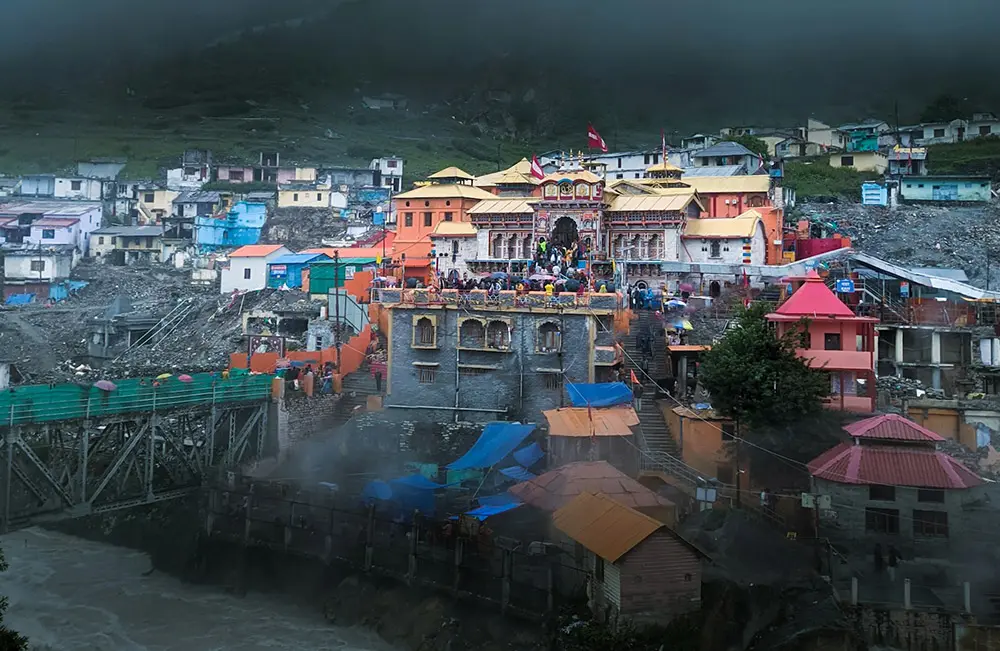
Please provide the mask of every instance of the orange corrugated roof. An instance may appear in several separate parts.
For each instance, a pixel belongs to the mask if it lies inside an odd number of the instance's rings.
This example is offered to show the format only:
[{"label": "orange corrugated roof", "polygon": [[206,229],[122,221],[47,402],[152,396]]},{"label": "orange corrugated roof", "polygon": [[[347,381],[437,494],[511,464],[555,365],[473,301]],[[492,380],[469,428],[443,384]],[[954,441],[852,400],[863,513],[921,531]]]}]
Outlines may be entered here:
[{"label": "orange corrugated roof", "polygon": [[582,493],[553,514],[553,525],[569,537],[608,562],[614,563],[659,529],[666,525],[649,516],[626,506],[602,494]]},{"label": "orange corrugated roof", "polygon": [[578,495],[585,492],[602,493],[630,507],[639,508],[673,506],[671,501],[646,487],[605,461],[591,462],[573,462],[547,472],[531,480],[514,485],[508,491],[529,505],[548,511],[556,511]]},{"label": "orange corrugated roof", "polygon": [[246,245],[239,248],[230,254],[230,257],[266,257],[285,247],[283,245],[275,244],[257,244],[255,245]]},{"label": "orange corrugated roof", "polygon": [[[383,255],[383,248],[381,243],[374,247],[357,248],[353,247],[334,248],[332,247],[317,247],[304,250],[302,253],[324,253],[332,259],[335,253],[339,253],[340,258],[344,259],[355,258],[376,258]],[[387,243],[384,250],[387,256],[391,255],[392,247]]]},{"label": "orange corrugated roof", "polygon": [[543,411],[549,425],[549,436],[579,437],[593,436],[627,436],[632,435],[631,427],[639,424],[638,418],[632,407],[620,408],[596,409],[589,410],[585,408],[565,408]]}]

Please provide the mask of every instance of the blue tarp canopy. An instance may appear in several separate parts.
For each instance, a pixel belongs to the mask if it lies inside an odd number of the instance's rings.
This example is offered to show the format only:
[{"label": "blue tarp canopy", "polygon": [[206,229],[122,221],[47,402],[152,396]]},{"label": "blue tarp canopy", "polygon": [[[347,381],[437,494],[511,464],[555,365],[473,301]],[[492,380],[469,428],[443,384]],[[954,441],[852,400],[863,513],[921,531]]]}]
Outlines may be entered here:
[{"label": "blue tarp canopy", "polygon": [[486,425],[480,437],[468,452],[459,459],[446,467],[452,470],[460,470],[474,468],[489,468],[505,458],[527,438],[535,428],[535,424],[527,424],[500,422],[493,422]]},{"label": "blue tarp canopy", "polygon": [[511,467],[500,469],[500,473],[505,476],[516,481],[528,481],[535,478],[537,476],[520,466],[511,466]]},{"label": "blue tarp canopy", "polygon": [[573,407],[608,407],[622,405],[630,405],[633,400],[633,394],[625,383],[616,382],[614,383],[579,384],[567,384],[567,391]]},{"label": "blue tarp canopy", "polygon": [[410,516],[415,509],[426,515],[433,515],[435,511],[435,498],[434,491],[449,486],[445,484],[439,484],[430,480],[419,474],[415,474],[392,480],[388,483],[391,488],[392,500],[400,506],[405,516]]},{"label": "blue tarp canopy", "polygon": [[389,481],[391,485],[396,485],[418,490],[434,490],[447,487],[447,484],[439,484],[428,479],[420,474],[413,474]]},{"label": "blue tarp canopy", "polygon": [[392,496],[392,490],[388,483],[381,480],[375,480],[366,484],[362,492],[362,496],[366,502],[370,502],[374,500],[389,500]]},{"label": "blue tarp canopy", "polygon": [[465,513],[466,516],[474,517],[481,521],[485,520],[490,516],[499,514],[519,507],[523,504],[519,502],[514,502],[501,505],[484,505]]},{"label": "blue tarp canopy", "polygon": [[540,460],[544,456],[544,452],[536,442],[514,452],[513,457],[522,467],[529,468]]},{"label": "blue tarp canopy", "polygon": [[31,292],[26,294],[12,294],[8,296],[5,302],[8,305],[22,305],[29,304],[34,299],[35,295]]},{"label": "blue tarp canopy", "polygon": [[479,496],[478,501],[481,506],[499,506],[509,504],[519,504],[520,500],[509,493],[505,492],[499,494],[487,496]]}]

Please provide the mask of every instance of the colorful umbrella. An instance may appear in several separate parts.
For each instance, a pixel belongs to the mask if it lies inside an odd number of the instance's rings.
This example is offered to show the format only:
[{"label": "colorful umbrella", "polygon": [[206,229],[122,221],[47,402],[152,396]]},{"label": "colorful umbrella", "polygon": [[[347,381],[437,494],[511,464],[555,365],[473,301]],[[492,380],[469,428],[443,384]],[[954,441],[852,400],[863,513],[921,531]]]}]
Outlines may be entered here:
[{"label": "colorful umbrella", "polygon": [[164,380],[174,376],[171,375],[173,374],[168,373],[164,373],[159,375],[154,379],[159,380]]},{"label": "colorful umbrella", "polygon": [[670,299],[666,304],[667,307],[672,308],[683,308],[688,305],[683,301],[678,299]]},{"label": "colorful umbrella", "polygon": [[192,376],[185,374],[183,374],[178,376],[178,380],[183,383],[188,383],[193,382],[193,380]]},{"label": "colorful umbrella", "polygon": [[529,277],[529,280],[534,281],[543,281],[554,280],[557,278],[553,275],[537,273]]},{"label": "colorful umbrella", "polygon": [[678,330],[694,330],[693,325],[687,320],[682,320],[674,323],[674,328]]},{"label": "colorful umbrella", "polygon": [[105,391],[115,391],[117,388],[115,384],[107,380],[100,380],[95,383],[94,386],[99,389]]}]

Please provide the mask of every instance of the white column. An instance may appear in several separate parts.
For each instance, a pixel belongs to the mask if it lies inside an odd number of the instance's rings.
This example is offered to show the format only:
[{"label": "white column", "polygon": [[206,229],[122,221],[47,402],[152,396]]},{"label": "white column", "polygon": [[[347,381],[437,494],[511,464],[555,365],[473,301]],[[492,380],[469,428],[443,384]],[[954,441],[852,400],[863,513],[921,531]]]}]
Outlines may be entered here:
[{"label": "white column", "polygon": [[894,354],[896,363],[904,363],[904,344],[903,329],[897,328],[895,331],[895,339]]},{"label": "white column", "polygon": [[931,347],[931,364],[941,364],[941,337],[940,332],[935,331],[932,332]]}]

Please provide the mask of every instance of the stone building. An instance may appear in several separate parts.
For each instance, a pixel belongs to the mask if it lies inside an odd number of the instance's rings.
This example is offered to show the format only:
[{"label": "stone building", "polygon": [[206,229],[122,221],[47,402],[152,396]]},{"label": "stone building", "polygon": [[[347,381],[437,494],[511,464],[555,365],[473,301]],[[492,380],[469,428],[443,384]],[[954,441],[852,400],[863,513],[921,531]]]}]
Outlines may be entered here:
[{"label": "stone building", "polygon": [[542,423],[543,411],[567,405],[564,383],[590,383],[610,380],[612,366],[620,361],[620,351],[613,344],[613,319],[621,300],[617,294],[563,294],[549,297],[542,293],[521,294],[505,291],[494,297],[478,290],[470,292],[421,290],[380,289],[377,300],[391,310],[388,331],[388,362],[386,407],[424,411],[427,419],[443,422],[455,418],[470,421],[515,420]]}]

